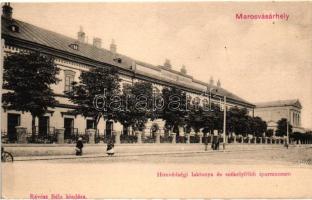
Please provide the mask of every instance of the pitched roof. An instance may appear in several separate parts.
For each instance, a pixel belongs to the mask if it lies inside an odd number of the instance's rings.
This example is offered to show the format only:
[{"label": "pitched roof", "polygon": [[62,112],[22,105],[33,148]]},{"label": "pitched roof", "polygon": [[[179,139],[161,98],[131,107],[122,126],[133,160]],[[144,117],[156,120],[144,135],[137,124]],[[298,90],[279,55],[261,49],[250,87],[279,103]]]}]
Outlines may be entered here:
[{"label": "pitched roof", "polygon": [[[114,59],[119,56],[107,50],[102,48],[98,48],[92,45],[85,43],[79,43],[77,39],[74,39],[64,35],[48,30],[35,26],[31,24],[14,19],[10,20],[2,17],[2,26],[1,30],[3,34],[9,35],[20,39],[46,46],[85,57],[89,58],[96,61],[102,62],[124,68],[128,68],[132,65],[131,60],[126,58],[122,60],[122,63],[115,62]],[[12,24],[19,26],[19,32],[12,32],[8,27]],[[78,44],[80,50],[75,50],[69,46],[72,44]]]},{"label": "pitched roof", "polygon": [[[49,30],[44,29],[34,25],[18,20],[14,19],[10,20],[2,17],[1,23],[2,25],[1,31],[2,35],[6,35],[26,41],[48,47],[84,57],[96,61],[116,66],[128,70],[132,70],[133,61],[146,67],[162,70],[166,70],[179,75],[191,78],[194,83],[198,83],[209,88],[213,88],[218,89],[218,94],[222,96],[227,96],[227,98],[232,99],[239,102],[253,106],[251,103],[226,90],[223,88],[215,86],[212,86],[201,81],[194,79],[192,76],[183,74],[177,71],[170,69],[166,69],[163,67],[154,65],[140,61],[118,53],[113,53],[110,51],[103,48],[98,48],[91,44],[78,42],[78,40],[69,37]],[[157,76],[141,71],[134,71],[137,73],[151,78],[155,78],[162,81],[171,82],[174,84],[177,84],[187,88],[193,89],[198,91],[202,91],[202,88],[197,87],[186,82],[176,82],[170,79],[163,76]],[[19,31],[15,32],[11,31],[8,27],[13,24],[19,27]],[[78,50],[75,50],[69,46],[72,44],[78,44]],[[121,63],[114,61],[117,58],[121,58],[122,62]]]},{"label": "pitched roof", "polygon": [[292,99],[290,100],[282,100],[267,102],[256,103],[256,108],[274,107],[290,106],[294,106],[299,108],[301,109],[302,107],[300,102],[299,99]]}]

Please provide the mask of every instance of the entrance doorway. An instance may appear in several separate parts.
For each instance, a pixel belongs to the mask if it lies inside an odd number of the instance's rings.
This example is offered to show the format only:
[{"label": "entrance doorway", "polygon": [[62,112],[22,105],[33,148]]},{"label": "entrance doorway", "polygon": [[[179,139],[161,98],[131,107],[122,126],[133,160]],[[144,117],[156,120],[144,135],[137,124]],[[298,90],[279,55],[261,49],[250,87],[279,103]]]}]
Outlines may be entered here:
[{"label": "entrance doorway", "polygon": [[74,127],[74,119],[70,118],[64,118],[64,138],[66,139],[70,139],[72,135]]},{"label": "entrance doorway", "polygon": [[39,136],[44,137],[48,135],[49,131],[49,117],[47,116],[42,116],[40,117],[39,118],[39,125],[38,123],[39,127]]},{"label": "entrance doorway", "polygon": [[7,121],[8,125],[7,128],[8,134],[7,132],[9,142],[15,142],[17,141],[17,137],[16,126],[20,126],[20,114],[14,114],[8,113],[8,123]]}]

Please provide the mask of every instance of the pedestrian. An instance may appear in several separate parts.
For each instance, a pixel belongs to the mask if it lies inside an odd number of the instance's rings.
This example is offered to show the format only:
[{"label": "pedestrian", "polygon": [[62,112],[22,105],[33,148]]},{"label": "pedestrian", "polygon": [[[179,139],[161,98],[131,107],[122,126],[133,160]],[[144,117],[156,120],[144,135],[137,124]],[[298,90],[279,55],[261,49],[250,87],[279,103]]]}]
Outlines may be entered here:
[{"label": "pedestrian", "polygon": [[217,150],[218,146],[218,136],[217,135],[213,135],[212,145],[212,149],[215,150]]},{"label": "pedestrian", "polygon": [[204,136],[205,152],[206,151],[208,150],[208,140],[207,136]]},{"label": "pedestrian", "polygon": [[219,150],[220,142],[220,138],[221,140],[220,135],[218,135],[216,141],[216,150]]},{"label": "pedestrian", "polygon": [[82,150],[83,146],[82,137],[79,137],[77,142],[75,150],[76,150],[76,156],[81,156],[82,154]]},{"label": "pedestrian", "polygon": [[107,145],[107,152],[108,156],[113,156],[114,154],[114,144],[113,139],[109,139]]}]

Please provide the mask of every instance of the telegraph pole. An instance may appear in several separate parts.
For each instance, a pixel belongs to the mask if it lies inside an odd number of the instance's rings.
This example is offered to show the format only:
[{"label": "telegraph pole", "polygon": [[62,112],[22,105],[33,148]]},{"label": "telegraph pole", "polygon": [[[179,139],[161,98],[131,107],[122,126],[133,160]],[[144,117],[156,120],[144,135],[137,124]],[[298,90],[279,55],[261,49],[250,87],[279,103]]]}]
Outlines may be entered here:
[{"label": "telegraph pole", "polygon": [[223,150],[225,150],[226,138],[226,96],[224,96],[224,112],[223,127]]},{"label": "telegraph pole", "polygon": [[288,110],[287,117],[287,124],[286,122],[287,129],[287,133],[286,146],[288,149],[289,141],[289,120],[290,116],[288,115],[290,115],[290,111],[288,107],[288,109],[287,112]]}]

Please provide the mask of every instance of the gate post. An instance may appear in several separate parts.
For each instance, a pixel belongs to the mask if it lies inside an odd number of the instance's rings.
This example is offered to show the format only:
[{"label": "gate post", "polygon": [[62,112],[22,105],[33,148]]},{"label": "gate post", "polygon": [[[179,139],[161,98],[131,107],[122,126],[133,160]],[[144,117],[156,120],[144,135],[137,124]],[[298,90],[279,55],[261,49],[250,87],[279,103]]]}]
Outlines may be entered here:
[{"label": "gate post", "polygon": [[57,139],[57,143],[60,144],[64,144],[64,135],[65,129],[63,128],[58,128],[60,129],[56,129]]},{"label": "gate post", "polygon": [[140,144],[142,143],[142,133],[143,132],[139,131],[134,132],[136,133],[137,139],[137,143]]},{"label": "gate post", "polygon": [[156,132],[156,143],[159,144],[160,142],[160,134],[159,130],[157,131]]},{"label": "gate post", "polygon": [[91,144],[95,144],[95,136],[96,130],[94,129],[87,129],[86,132],[89,137],[89,142],[87,143]]},{"label": "gate post", "polygon": [[171,134],[172,138],[172,144],[175,144],[176,142],[176,133],[172,132]]},{"label": "gate post", "polygon": [[23,144],[27,143],[27,128],[20,126],[16,126],[17,140],[17,142]]}]

